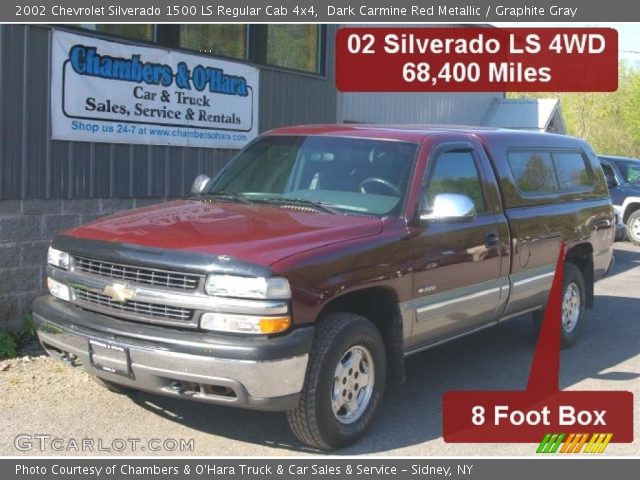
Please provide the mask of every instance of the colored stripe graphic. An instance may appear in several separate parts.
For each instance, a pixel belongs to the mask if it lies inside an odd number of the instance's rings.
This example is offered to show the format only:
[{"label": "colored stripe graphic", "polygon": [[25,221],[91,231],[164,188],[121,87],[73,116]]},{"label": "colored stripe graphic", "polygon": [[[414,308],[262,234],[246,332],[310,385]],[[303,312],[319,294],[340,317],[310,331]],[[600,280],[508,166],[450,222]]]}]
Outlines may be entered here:
[{"label": "colored stripe graphic", "polygon": [[588,437],[588,434],[585,433],[580,436],[582,437],[578,443],[575,447],[574,451],[570,452],[571,453],[579,453],[586,441]]},{"label": "colored stripe graphic", "polygon": [[580,436],[574,434],[570,434],[559,453],[570,453],[566,451],[568,450],[568,449],[572,451],[575,446],[576,441],[579,437]]},{"label": "colored stripe graphic", "polygon": [[538,446],[536,453],[545,454],[552,454],[556,453],[565,454],[572,454],[580,453],[588,438],[589,440],[583,453],[596,454],[600,454],[604,452],[613,437],[613,433],[597,433],[591,434],[590,438],[588,433],[573,433],[569,434],[559,433],[547,433]]}]

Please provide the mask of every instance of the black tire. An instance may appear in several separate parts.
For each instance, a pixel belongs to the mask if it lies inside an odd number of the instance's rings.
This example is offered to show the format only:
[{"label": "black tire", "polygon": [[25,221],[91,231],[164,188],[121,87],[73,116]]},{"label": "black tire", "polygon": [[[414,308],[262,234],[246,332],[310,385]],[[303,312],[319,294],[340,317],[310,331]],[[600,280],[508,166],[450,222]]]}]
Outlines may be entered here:
[{"label": "black tire", "polygon": [[[354,442],[362,435],[370,423],[381,400],[386,378],[386,355],[383,340],[377,328],[364,317],[347,313],[335,313],[329,315],[318,323],[313,347],[310,355],[305,381],[298,406],[294,409],[287,412],[287,420],[294,435],[302,442],[315,448],[326,450],[338,448]],[[355,417],[352,423],[344,424],[347,409],[333,412],[334,398],[339,398],[346,390],[336,394],[336,389],[341,383],[335,383],[335,376],[339,362],[342,363],[351,356],[350,351],[366,352],[373,363],[373,382],[366,406],[363,400],[359,416]],[[356,399],[364,389],[359,390],[355,379],[351,384],[355,390]],[[350,369],[343,375],[352,375]],[[353,378],[358,378],[356,371]]]},{"label": "black tire", "polygon": [[100,386],[114,393],[121,394],[125,394],[131,390],[126,387],[104,379],[94,375],[91,375],[92,379]]},{"label": "black tire", "polygon": [[[570,288],[575,288],[575,293],[578,297],[579,306],[577,318],[572,323],[561,321],[561,348],[567,348],[575,343],[579,335],[583,325],[586,300],[586,292],[584,279],[581,271],[575,264],[568,262],[564,262],[563,289],[562,297],[563,315],[564,319],[565,296]],[[544,319],[544,311],[538,311],[533,313],[533,329],[535,338],[537,339]]]},{"label": "black tire", "polygon": [[627,228],[627,236],[630,241],[636,246],[640,246],[640,209],[631,213],[626,222]]}]

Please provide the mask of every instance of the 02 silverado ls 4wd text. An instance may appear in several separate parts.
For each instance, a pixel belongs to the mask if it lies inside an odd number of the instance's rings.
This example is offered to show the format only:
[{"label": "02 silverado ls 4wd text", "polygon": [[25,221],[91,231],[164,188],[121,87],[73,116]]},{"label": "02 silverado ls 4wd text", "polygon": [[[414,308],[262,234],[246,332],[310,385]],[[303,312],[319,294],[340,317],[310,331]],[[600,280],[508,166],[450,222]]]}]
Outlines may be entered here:
[{"label": "02 silverado ls 4wd text", "polygon": [[192,198],[124,212],[65,232],[53,241],[48,257],[48,294],[34,302],[34,316],[40,341],[48,353],[92,373],[101,384],[112,389],[127,387],[192,400],[257,409],[286,411],[290,427],[302,442],[325,450],[354,442],[369,425],[388,381],[403,381],[405,356],[530,312],[539,326],[562,241],[566,246],[561,340],[566,347],[575,341],[594,297],[593,285],[611,266],[615,224],[604,175],[590,146],[580,139],[548,134],[471,128],[355,126],[284,127],[264,134],[241,151],[215,178],[197,177]]}]

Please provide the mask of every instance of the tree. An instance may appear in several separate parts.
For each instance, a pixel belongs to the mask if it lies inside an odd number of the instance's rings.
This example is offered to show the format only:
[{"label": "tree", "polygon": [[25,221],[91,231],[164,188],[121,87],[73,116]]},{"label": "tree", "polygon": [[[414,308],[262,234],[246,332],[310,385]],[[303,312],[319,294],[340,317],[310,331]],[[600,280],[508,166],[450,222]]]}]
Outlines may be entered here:
[{"label": "tree", "polygon": [[559,99],[561,109],[567,128],[568,134],[584,138],[593,146],[597,153],[604,154],[634,157],[640,157],[640,70],[631,67],[620,61],[619,68],[619,83],[617,92],[605,93],[579,92],[560,93],[508,94],[512,98],[542,98],[555,97]]}]

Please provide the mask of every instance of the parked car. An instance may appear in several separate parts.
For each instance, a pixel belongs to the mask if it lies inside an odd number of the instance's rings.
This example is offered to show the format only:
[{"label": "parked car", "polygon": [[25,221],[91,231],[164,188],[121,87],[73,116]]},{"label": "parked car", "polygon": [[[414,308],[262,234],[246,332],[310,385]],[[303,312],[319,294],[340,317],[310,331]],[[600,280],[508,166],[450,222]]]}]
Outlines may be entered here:
[{"label": "parked car", "polygon": [[327,125],[281,128],[264,134],[241,151],[215,178],[197,177],[192,198],[134,210],[74,228],[55,238],[49,251],[47,272],[50,293],[34,302],[34,318],[41,343],[48,353],[93,374],[103,385],[115,390],[128,387],[180,398],[253,409],[286,411],[290,428],[302,442],[321,449],[336,448],[357,440],[370,424],[387,383],[403,382],[405,357],[526,313],[533,313],[535,326],[539,328],[562,242],[566,242],[561,339],[565,347],[575,342],[584,322],[584,311],[594,303],[594,282],[606,274],[612,262],[614,217],[603,172],[590,146],[580,139],[550,134],[486,129]]},{"label": "parked car", "polygon": [[626,236],[636,245],[640,245],[640,160],[631,158],[611,156],[600,156],[599,158],[608,184],[613,205],[622,222],[626,224]]}]

